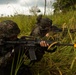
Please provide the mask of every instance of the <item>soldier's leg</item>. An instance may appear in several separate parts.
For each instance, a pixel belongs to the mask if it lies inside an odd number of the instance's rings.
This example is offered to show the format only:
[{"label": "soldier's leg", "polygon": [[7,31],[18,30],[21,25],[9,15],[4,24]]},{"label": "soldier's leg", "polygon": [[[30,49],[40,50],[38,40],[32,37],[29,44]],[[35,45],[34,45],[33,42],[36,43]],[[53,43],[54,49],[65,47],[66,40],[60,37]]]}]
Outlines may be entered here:
[{"label": "soldier's leg", "polygon": [[28,66],[23,64],[20,68],[17,74],[18,75],[32,75],[32,73],[30,69],[30,67],[28,67]]}]

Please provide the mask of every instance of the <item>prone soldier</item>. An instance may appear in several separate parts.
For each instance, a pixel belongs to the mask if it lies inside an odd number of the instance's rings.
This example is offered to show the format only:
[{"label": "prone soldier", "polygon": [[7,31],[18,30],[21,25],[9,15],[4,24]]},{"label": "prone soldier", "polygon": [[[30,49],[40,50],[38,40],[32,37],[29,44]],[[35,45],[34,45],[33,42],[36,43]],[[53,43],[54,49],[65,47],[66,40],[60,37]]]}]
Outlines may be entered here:
[{"label": "prone soldier", "polygon": [[[76,29],[71,29],[63,28],[59,28],[55,25],[52,24],[52,20],[46,17],[42,17],[42,15],[39,15],[36,20],[37,20],[37,22],[35,28],[33,28],[30,34],[31,36],[35,36],[40,38],[44,38],[42,37],[47,36],[48,33],[50,33],[50,37],[51,35],[52,39],[56,40],[54,39],[58,40],[56,39],[60,39],[64,37],[65,37],[68,32],[68,29],[70,33],[75,33],[76,31]],[[61,33],[61,37],[60,35]],[[59,35],[58,36],[58,34],[59,34]]]},{"label": "prone soldier", "polygon": [[[58,27],[52,25],[52,20],[46,17],[44,17],[43,19],[41,15],[40,16],[38,16],[38,18],[37,18],[37,24],[36,27],[32,29],[31,33],[30,34],[31,36],[38,37],[40,39],[44,40],[44,38],[47,38],[49,40],[55,41],[56,38],[57,38],[57,36],[54,35],[57,34],[57,32],[54,32],[54,30],[58,30],[61,31]],[[38,23],[38,22],[40,22]],[[58,37],[59,37],[59,36]],[[49,38],[49,39],[48,38]],[[46,40],[46,39],[45,39]]]},{"label": "prone soldier", "polygon": [[[24,44],[21,44],[17,43],[19,44],[14,44],[12,45],[8,44],[0,45],[0,75],[11,75],[9,74],[14,75],[32,75],[32,74],[28,66],[25,65],[23,61],[24,57],[24,55],[25,53],[28,57],[28,53],[25,47],[24,48]],[[10,20],[4,20],[6,21],[2,21],[0,24],[0,39],[3,40],[8,41],[6,40],[15,41],[13,40],[17,41],[20,39],[17,37],[20,32],[20,30],[17,24],[14,22]],[[48,46],[49,44],[44,41],[41,41],[39,45],[38,46],[43,49],[43,48]],[[40,59],[38,56],[37,59]],[[19,66],[17,65],[20,64]],[[6,62],[5,60],[6,58]]]}]

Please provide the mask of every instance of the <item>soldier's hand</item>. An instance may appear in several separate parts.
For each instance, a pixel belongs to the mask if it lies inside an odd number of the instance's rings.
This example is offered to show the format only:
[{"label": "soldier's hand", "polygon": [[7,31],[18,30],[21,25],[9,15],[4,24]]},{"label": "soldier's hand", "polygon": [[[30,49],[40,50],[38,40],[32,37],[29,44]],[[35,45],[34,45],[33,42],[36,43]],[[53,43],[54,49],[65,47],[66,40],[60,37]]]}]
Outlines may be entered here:
[{"label": "soldier's hand", "polygon": [[44,47],[48,47],[50,45],[44,41],[41,41],[40,44],[40,46]]}]

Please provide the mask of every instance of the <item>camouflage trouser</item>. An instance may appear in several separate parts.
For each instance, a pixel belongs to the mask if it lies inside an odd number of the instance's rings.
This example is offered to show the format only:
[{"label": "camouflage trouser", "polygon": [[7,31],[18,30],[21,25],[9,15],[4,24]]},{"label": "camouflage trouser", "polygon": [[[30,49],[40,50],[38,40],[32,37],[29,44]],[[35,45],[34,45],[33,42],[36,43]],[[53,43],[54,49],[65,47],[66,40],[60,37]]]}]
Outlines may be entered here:
[{"label": "camouflage trouser", "polygon": [[32,73],[30,69],[31,68],[26,65],[22,65],[19,70],[17,74],[18,75],[32,75]]},{"label": "camouflage trouser", "polygon": [[[32,75],[32,74],[30,69],[31,68],[26,65],[22,65],[19,70],[17,74],[18,75]],[[0,75],[10,75],[11,69],[11,67],[10,66],[6,66],[4,67],[0,67]],[[11,74],[14,75],[14,73]]]},{"label": "camouflage trouser", "polygon": [[7,67],[0,67],[0,75],[10,75],[10,67],[9,66]]}]

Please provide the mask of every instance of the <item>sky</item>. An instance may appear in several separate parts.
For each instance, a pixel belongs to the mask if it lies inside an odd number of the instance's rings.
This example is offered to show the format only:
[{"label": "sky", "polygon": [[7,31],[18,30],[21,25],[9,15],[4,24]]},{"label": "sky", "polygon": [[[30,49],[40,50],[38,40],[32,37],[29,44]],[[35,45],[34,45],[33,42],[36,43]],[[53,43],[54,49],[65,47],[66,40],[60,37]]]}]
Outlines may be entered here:
[{"label": "sky", "polygon": [[[38,10],[39,8],[41,12],[39,13],[42,14],[44,13],[44,8],[45,0],[0,0],[0,16],[4,16],[17,14],[21,14],[30,15],[31,13],[29,11],[31,8],[37,6]],[[55,1],[53,0],[47,0],[47,6],[46,11],[47,13],[45,14],[49,14],[51,11],[51,14],[53,10],[52,3]]]}]

